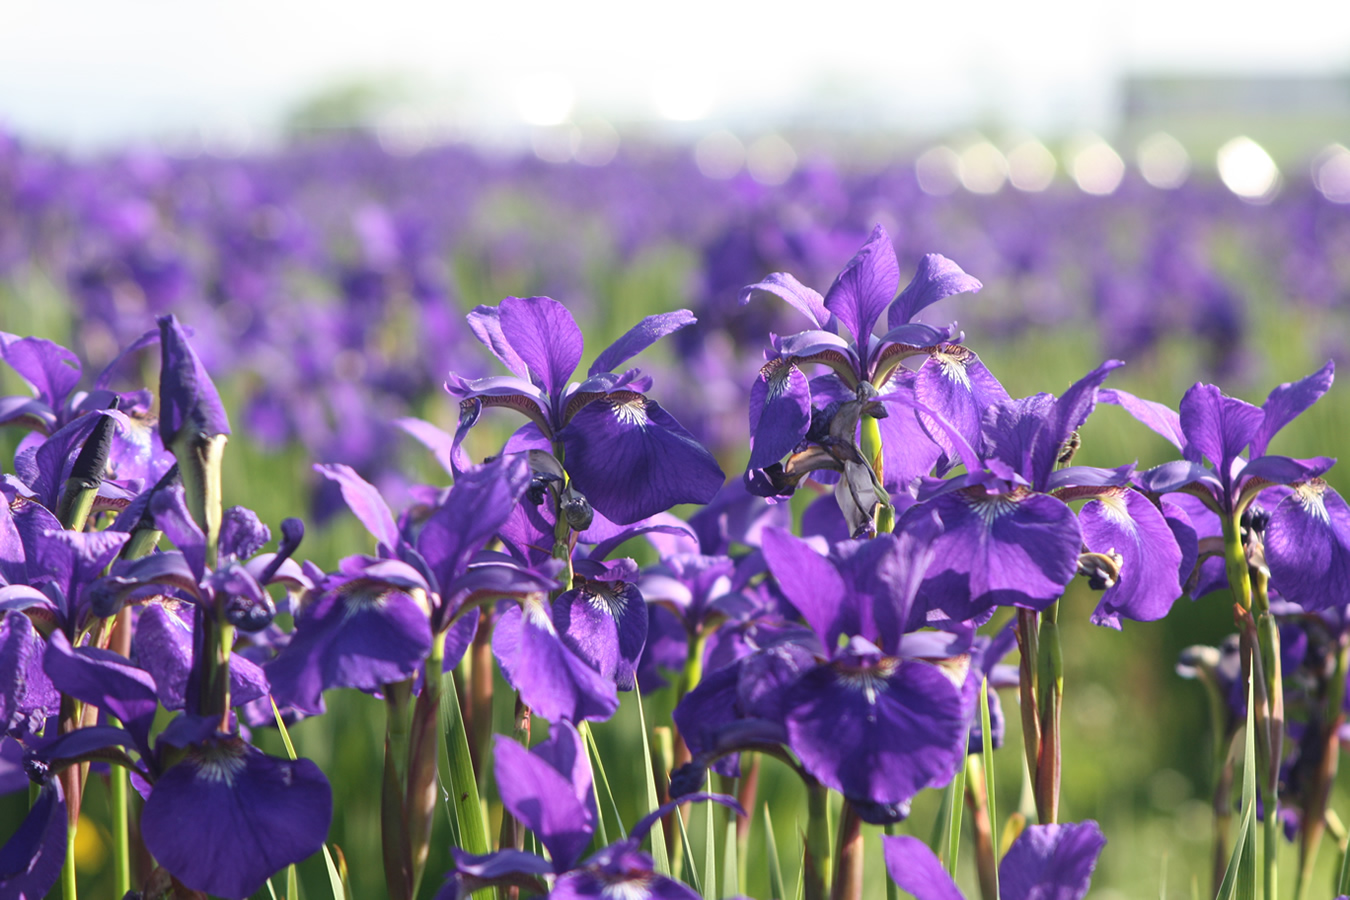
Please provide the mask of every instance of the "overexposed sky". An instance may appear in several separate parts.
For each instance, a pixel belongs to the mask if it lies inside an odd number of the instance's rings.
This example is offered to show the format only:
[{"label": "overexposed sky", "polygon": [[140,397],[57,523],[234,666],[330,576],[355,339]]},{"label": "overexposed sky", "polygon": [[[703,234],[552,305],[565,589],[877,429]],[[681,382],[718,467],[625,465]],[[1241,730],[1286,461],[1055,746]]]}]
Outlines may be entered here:
[{"label": "overexposed sky", "polygon": [[1109,126],[1115,81],[1122,73],[1167,71],[1350,73],[1350,11],[1332,0],[1284,0],[1277,16],[1270,1],[1135,0],[1106,4],[1069,0],[973,0],[925,4],[872,0],[831,3],[683,0],[678,4],[637,3],[630,0],[519,0],[515,2],[284,0],[0,0],[0,126],[52,140],[87,145],[203,130],[268,130],[292,104],[329,84],[363,78],[394,79],[467,131],[521,127],[522,117],[599,116],[618,121],[659,120],[663,115],[726,122],[780,121],[807,114],[841,124],[868,121],[922,132],[982,121],[1034,129]]}]

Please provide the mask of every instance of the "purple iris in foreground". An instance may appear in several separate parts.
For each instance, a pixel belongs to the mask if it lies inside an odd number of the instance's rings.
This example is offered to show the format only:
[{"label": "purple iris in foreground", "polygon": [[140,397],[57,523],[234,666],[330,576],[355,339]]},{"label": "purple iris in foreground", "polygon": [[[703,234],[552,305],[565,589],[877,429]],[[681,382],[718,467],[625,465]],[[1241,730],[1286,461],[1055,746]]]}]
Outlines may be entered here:
[{"label": "purple iris in foreground", "polygon": [[[549,738],[530,750],[501,735],[494,736],[495,771],[504,807],[538,838],[550,857],[508,849],[476,857],[452,848],[455,866],[435,900],[462,900],[481,887],[512,886],[556,898],[624,898],[628,900],[696,900],[698,895],[686,885],[655,872],[653,860],[639,848],[654,822],[677,805],[668,804],[642,818],[626,839],[602,848],[583,860],[594,834],[598,814],[587,751],[581,736],[568,721],[552,726]],[[742,811],[731,798],[706,794],[688,797],[681,801],[712,800]]]},{"label": "purple iris in foreground", "polygon": [[[1092,873],[1106,841],[1096,823],[1089,820],[1079,824],[1029,825],[1011,846],[999,865],[999,897],[1003,900],[1081,900],[1088,892]],[[965,896],[926,844],[911,836],[882,836],[883,852],[888,872],[896,884],[919,900],[964,900]]]},{"label": "purple iris in foreground", "polygon": [[534,427],[531,446],[547,447],[563,462],[572,481],[594,508],[618,524],[628,524],[683,503],[710,501],[725,479],[714,457],[646,392],[651,380],[635,368],[616,374],[613,370],[660,338],[696,322],[692,314],[684,310],[647,317],[600,354],[581,383],[567,383],[582,358],[584,339],[569,310],[549,297],[506,298],[496,307],[479,306],[468,317],[473,331],[514,375],[466,380],[452,373],[445,387],[461,400],[461,421],[457,440],[476,422],[483,406],[510,406],[528,417]]}]

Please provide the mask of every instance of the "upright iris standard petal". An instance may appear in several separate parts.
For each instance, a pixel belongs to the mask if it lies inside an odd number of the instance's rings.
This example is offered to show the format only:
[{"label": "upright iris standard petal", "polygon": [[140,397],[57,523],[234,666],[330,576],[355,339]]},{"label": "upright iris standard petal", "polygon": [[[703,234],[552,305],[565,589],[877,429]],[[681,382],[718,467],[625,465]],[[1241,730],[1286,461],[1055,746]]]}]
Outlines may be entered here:
[{"label": "upright iris standard petal", "polygon": [[160,434],[165,447],[170,446],[183,428],[191,428],[194,435],[214,436],[231,434],[228,418],[215,387],[175,317],[170,315],[157,319],[161,335]]},{"label": "upright iris standard petal", "polygon": [[1009,849],[999,868],[1000,896],[1006,900],[1080,900],[1087,894],[1093,870],[1106,841],[1096,822],[1090,820],[1079,823],[1073,823],[1029,826]]},{"label": "upright iris standard petal", "polygon": [[472,556],[484,547],[511,514],[518,500],[530,482],[530,467],[524,454],[509,454],[476,469],[462,472],[443,503],[429,517],[418,538],[418,550],[431,567],[442,591],[446,591],[455,577],[466,570]]},{"label": "upright iris standard petal", "polygon": [[[192,627],[176,610],[185,606],[188,619],[192,616],[191,607],[174,601],[150,603],[143,607],[137,620],[131,647],[133,661],[152,676],[160,702],[168,711],[185,708],[193,655]],[[269,694],[268,680],[256,663],[236,653],[230,659],[230,694],[233,705],[241,705]]]},{"label": "upright iris standard petal", "polygon": [[1108,360],[1072,385],[1054,401],[1043,427],[1038,434],[1032,454],[1032,471],[1024,474],[1032,476],[1032,484],[1039,490],[1045,490],[1045,485],[1054,470],[1064,442],[1069,439],[1073,432],[1084,424],[1095,407],[1098,389],[1110,372],[1125,364],[1118,360]]},{"label": "upright iris standard petal", "polygon": [[903,804],[923,788],[947,783],[963,763],[968,715],[961,688],[941,668],[925,662],[851,652],[805,673],[788,691],[785,701],[789,745],[812,775],[845,795],[880,804]]},{"label": "upright iris standard petal", "polygon": [[587,374],[592,376],[602,373],[615,371],[625,362],[663,337],[696,323],[698,319],[688,310],[677,310],[670,312],[646,317],[601,353],[589,369]]},{"label": "upright iris standard petal", "polygon": [[586,496],[594,508],[618,524],[630,524],[681,503],[707,503],[723,485],[725,477],[712,454],[655,401],[633,391],[615,391],[581,409],[559,435],[565,450],[566,466],[578,489]]},{"label": "upright iris standard petal", "polygon": [[807,433],[811,420],[811,395],[807,378],[791,359],[778,358],[767,361],[750,390],[750,427],[752,450],[747,469],[764,468],[779,460],[796,446]]},{"label": "upright iris standard petal", "polygon": [[1298,604],[1309,612],[1345,606],[1350,596],[1350,508],[1339,494],[1320,478],[1291,485],[1291,492],[1272,512],[1264,534],[1265,557],[1271,572],[1271,583],[1285,599]]},{"label": "upright iris standard petal", "polygon": [[1120,579],[1107,589],[1092,616],[1094,624],[1118,628],[1121,617],[1139,621],[1154,621],[1165,616],[1182,591],[1178,576],[1183,554],[1161,511],[1140,493],[1123,487],[1109,490],[1084,506],[1079,515],[1085,546],[1095,552],[1114,552],[1122,558]]},{"label": "upright iris standard petal", "polygon": [[925,308],[953,294],[979,291],[983,286],[980,281],[967,274],[953,261],[939,254],[930,253],[923,256],[911,281],[889,306],[887,313],[887,331],[909,323],[916,314]]},{"label": "upright iris standard petal", "polygon": [[759,293],[769,294],[785,301],[811,319],[815,330],[833,331],[831,324],[834,317],[825,306],[824,300],[818,292],[801,284],[793,275],[786,273],[773,273],[760,282],[743,288],[738,298],[741,305],[745,305]]},{"label": "upright iris standard petal", "polygon": [[586,748],[576,729],[565,720],[552,728],[548,739],[531,751],[502,734],[494,737],[495,771],[504,806],[523,824],[536,835],[548,851],[558,873],[574,867],[590,842],[595,829],[596,813]]},{"label": "upright iris standard petal", "polygon": [[391,511],[376,487],[368,482],[349,466],[341,464],[316,464],[313,470],[337,483],[348,506],[356,517],[391,555],[398,546],[400,537]]},{"label": "upright iris standard petal", "polygon": [[551,722],[562,720],[577,721],[584,719],[607,720],[619,706],[614,681],[606,678],[564,644],[552,622],[545,598],[527,597],[522,606],[510,606],[495,625],[493,636],[493,650],[509,683],[520,692],[521,698],[534,712]]},{"label": "upright iris standard petal", "polygon": [[859,347],[865,354],[874,326],[888,305],[895,299],[899,284],[899,266],[891,239],[883,227],[878,223],[874,228],[866,243],[838,275],[825,296],[825,305],[854,336]]},{"label": "upright iris standard petal", "polygon": [[852,602],[847,586],[833,563],[818,553],[808,544],[785,530],[772,528],[764,530],[762,547],[765,561],[783,593],[811,627],[827,649],[835,647],[841,634],[858,634],[862,627],[861,613]]},{"label": "upright iris standard petal", "polygon": [[320,849],[326,839],[332,815],[332,790],[319,768],[308,759],[284,760],[265,755],[237,737],[219,737],[189,747],[185,756],[160,776],[144,807],[140,826],[146,846],[162,866],[189,888],[228,898],[246,898],[262,887],[267,878],[288,865],[302,861]]},{"label": "upright iris standard petal", "polygon": [[1057,598],[1075,574],[1082,539],[1078,519],[1066,505],[1054,497],[1019,489],[1005,494],[991,494],[977,486],[944,494],[926,504],[940,514],[945,532],[934,543],[934,558],[920,593],[930,609],[940,609],[959,622],[976,616],[999,604],[1042,610]]},{"label": "upright iris standard petal", "polygon": [[1180,424],[1188,440],[1188,457],[1194,462],[1200,462],[1198,454],[1209,460],[1223,482],[1227,485],[1232,461],[1245,450],[1261,428],[1265,417],[1262,410],[1241,400],[1225,396],[1216,386],[1205,384],[1196,384],[1184,395],[1180,405]]},{"label": "upright iris standard petal", "polygon": [[509,296],[499,303],[499,315],[502,334],[530,372],[531,380],[551,396],[558,396],[579,363],[584,349],[584,339],[570,312],[559,302],[547,297],[514,298]]},{"label": "upright iris standard petal", "polygon": [[1296,382],[1282,384],[1272,390],[1262,408],[1264,418],[1261,427],[1251,443],[1251,453],[1254,458],[1265,455],[1270,441],[1279,430],[1307,409],[1330,389],[1334,376],[1334,363],[1330,361],[1319,370]]},{"label": "upright iris standard petal", "polygon": [[0,331],[0,359],[7,363],[37,391],[38,397],[53,413],[58,411],[81,377],[82,369],[77,355],[68,349],[40,337],[21,337]]}]

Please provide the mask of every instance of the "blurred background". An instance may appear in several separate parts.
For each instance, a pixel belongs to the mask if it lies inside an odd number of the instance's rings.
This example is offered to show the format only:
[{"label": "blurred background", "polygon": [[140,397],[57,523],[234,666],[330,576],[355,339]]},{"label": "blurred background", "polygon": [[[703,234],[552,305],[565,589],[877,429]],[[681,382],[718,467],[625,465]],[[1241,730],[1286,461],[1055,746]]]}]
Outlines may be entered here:
[{"label": "blurred background", "polygon": [[[227,457],[227,502],[252,505],[269,524],[299,514],[312,526],[306,552],[324,567],[370,542],[310,471],[312,461],[353,464],[399,507],[417,480],[445,481],[425,450],[389,424],[411,414],[452,429],[456,408],[439,388],[447,373],[500,374],[463,325],[463,312],[509,295],[549,294],[569,304],[588,334],[587,362],[644,314],[692,307],[701,323],[643,356],[657,398],[712,447],[733,478],[747,459],[745,399],[770,334],[800,330],[789,310],[735,304],[739,288],[781,270],[822,291],[878,221],[893,235],[906,280],[923,252],[943,252],[986,285],[927,311],[929,322],[959,321],[967,339],[1014,396],[1060,390],[1108,356],[1129,362],[1110,383],[1171,406],[1200,378],[1259,405],[1271,388],[1350,354],[1350,15],[1330,1],[1091,4],[1054,0],[944,4],[843,3],[824,8],[695,0],[662,10],[631,3],[200,2],[4,0],[0,81],[0,331],[45,336],[79,352],[88,380],[167,311],[196,328],[195,344],[223,389],[236,428]],[[1233,623],[1227,597],[1180,602],[1167,621],[1107,632],[1086,623],[1095,598],[1077,585],[1066,602],[1065,818],[1098,818],[1108,838],[1093,897],[1208,892],[1211,755],[1203,690],[1172,671],[1183,646],[1220,643]],[[332,836],[346,851],[359,897],[380,893],[375,800],[364,791],[380,755],[381,704],[363,696],[333,698],[334,715],[297,724],[295,738],[334,780],[339,813]],[[1083,463],[1166,462],[1174,450],[1116,409],[1100,409],[1084,433]],[[1350,399],[1340,386],[1276,440],[1274,453],[1335,456],[1350,427]],[[616,781],[641,771],[631,698],[615,727],[597,729]],[[769,763],[779,847],[794,847],[804,801]],[[1014,713],[1007,751],[1000,754],[1000,809],[1017,808],[1022,775]],[[88,876],[97,880],[105,855],[97,825],[81,830]],[[474,433],[480,456],[515,423]],[[918,803],[912,831],[925,837],[936,808]],[[129,383],[155,367],[145,359],[118,371]],[[24,393],[22,382],[4,370],[0,394]],[[21,435],[0,431],[4,460]],[[630,825],[640,810],[623,795],[619,803]]]}]

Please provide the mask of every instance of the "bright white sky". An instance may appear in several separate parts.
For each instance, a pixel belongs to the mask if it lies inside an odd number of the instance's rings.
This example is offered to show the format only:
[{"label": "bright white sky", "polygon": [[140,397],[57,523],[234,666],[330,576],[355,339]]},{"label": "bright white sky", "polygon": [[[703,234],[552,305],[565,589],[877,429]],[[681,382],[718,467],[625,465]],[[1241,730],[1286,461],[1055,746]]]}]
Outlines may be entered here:
[{"label": "bright white sky", "polygon": [[0,126],[66,143],[89,145],[191,131],[266,130],[294,101],[336,81],[367,77],[402,77],[468,127],[488,130],[519,126],[523,107],[572,99],[574,115],[599,115],[619,120],[660,119],[662,110],[728,123],[777,121],[804,109],[852,122],[874,115],[879,122],[920,131],[981,122],[1030,128],[1109,127],[1115,78],[1127,71],[1350,72],[1350,13],[1342,0],[1131,0],[1107,5],[1083,0],[962,0],[921,4],[899,0],[842,0],[826,3],[693,0],[661,5],[637,0],[509,0],[505,2],[390,0],[0,0]]}]

